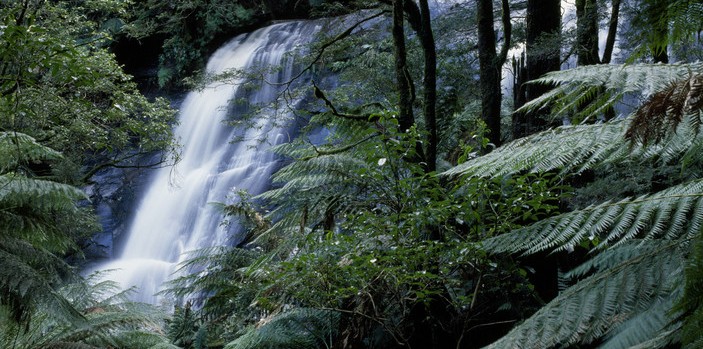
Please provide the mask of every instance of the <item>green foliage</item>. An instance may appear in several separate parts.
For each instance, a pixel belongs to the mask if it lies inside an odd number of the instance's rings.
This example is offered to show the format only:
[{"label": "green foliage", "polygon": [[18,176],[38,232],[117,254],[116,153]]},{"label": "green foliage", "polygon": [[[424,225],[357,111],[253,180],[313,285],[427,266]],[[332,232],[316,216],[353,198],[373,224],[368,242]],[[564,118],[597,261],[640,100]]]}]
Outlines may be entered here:
[{"label": "green foliage", "polygon": [[490,251],[533,254],[545,250],[559,250],[572,249],[578,246],[601,249],[616,246],[626,241],[637,238],[647,241],[658,239],[674,240],[690,238],[698,234],[703,222],[703,181],[699,180],[694,182],[669,188],[661,192],[636,198],[629,198],[614,202],[609,201],[542,220],[535,224],[524,227],[486,241],[486,246]]},{"label": "green foliage", "polygon": [[108,347],[138,349],[173,349],[178,348],[168,344],[159,329],[162,325],[164,315],[156,308],[143,304],[137,304],[127,301],[127,294],[119,289],[118,285],[109,281],[99,281],[105,275],[95,274],[86,279],[77,279],[56,289],[56,297],[60,297],[77,315],[70,318],[58,317],[54,314],[55,306],[44,303],[42,307],[33,308],[32,321],[24,327],[7,320],[6,308],[0,306],[0,316],[4,317],[0,325],[0,346],[8,348],[26,349],[43,348],[104,348]]},{"label": "green foliage", "polygon": [[[82,173],[56,173],[65,179],[77,182],[86,181],[99,169],[109,166],[147,166],[137,162],[140,155],[159,150],[173,151],[171,124],[175,113],[164,99],[150,102],[136,90],[136,85],[124,74],[112,55],[100,43],[107,36],[74,9],[58,4],[27,2],[27,9],[18,1],[12,1],[0,10],[3,27],[1,35],[6,45],[0,57],[3,67],[0,89],[0,130],[24,132],[46,145],[63,153],[65,162],[76,165],[67,167],[85,166]],[[107,1],[83,5],[108,5]],[[160,163],[174,154],[166,152]]]},{"label": "green foliage", "polygon": [[197,313],[191,309],[191,305],[189,303],[182,307],[176,307],[172,319],[169,321],[167,331],[169,340],[180,348],[187,348],[185,349],[195,348],[199,349],[204,348],[198,340],[199,335],[201,331],[199,330],[200,326],[199,322],[197,318]]},{"label": "green foliage", "polygon": [[[209,330],[217,327],[225,331],[224,338],[232,337],[231,348],[300,346],[314,347],[346,338],[350,340],[361,340],[373,332],[376,345],[405,341],[422,326],[414,314],[420,309],[446,308],[449,315],[437,315],[437,321],[448,328],[462,328],[496,312],[518,314],[530,305],[532,290],[526,280],[526,272],[516,272],[517,267],[507,261],[489,261],[477,243],[482,238],[503,233],[519,225],[553,215],[558,211],[557,203],[565,188],[551,175],[531,174],[506,176],[495,180],[469,179],[457,186],[443,184],[435,174],[426,174],[422,164],[416,161],[415,145],[420,137],[416,129],[404,134],[397,131],[397,122],[393,112],[374,112],[375,122],[348,120],[327,114],[316,115],[304,131],[316,134],[321,124],[333,130],[321,144],[312,145],[304,136],[274,149],[292,160],[273,177],[280,185],[256,197],[274,208],[264,217],[245,194],[239,204],[223,207],[228,213],[242,217],[251,223],[246,248],[222,248],[197,251],[182,268],[193,273],[172,282],[168,293],[202,302],[201,319],[219,319],[207,322]],[[189,332],[183,337],[192,339],[200,320],[184,321]],[[481,287],[481,278],[497,280],[489,287]],[[282,319],[301,317],[308,320],[290,321]],[[323,314],[328,322],[317,320]]]},{"label": "green foliage", "polygon": [[0,8],[0,20],[3,49],[0,53],[0,262],[3,266],[0,272],[0,346],[18,348],[54,348],[63,347],[86,348],[123,347],[144,348],[166,344],[157,333],[161,316],[136,304],[126,302],[123,295],[114,293],[115,284],[98,282],[90,287],[77,273],[66,261],[69,257],[80,258],[81,253],[77,242],[100,229],[84,192],[66,183],[85,184],[96,171],[109,166],[125,167],[156,165],[137,163],[142,155],[159,150],[173,150],[170,123],[175,115],[164,99],[151,103],[142,96],[105,47],[109,41],[109,31],[116,30],[127,3],[122,1],[101,0],[64,2],[24,1],[5,1]]},{"label": "green foliage", "polygon": [[683,291],[683,296],[676,305],[675,309],[683,314],[684,318],[681,333],[681,341],[684,348],[695,348],[703,342],[703,336],[700,330],[703,325],[703,277],[701,263],[703,260],[703,234],[699,234],[693,242],[691,254],[687,262],[685,273],[686,282]]},{"label": "green foliage", "polygon": [[0,139],[4,144],[0,165],[0,239],[0,259],[4,267],[0,273],[0,304],[7,307],[15,321],[27,323],[30,319],[32,309],[41,304],[51,304],[54,310],[70,317],[76,315],[62,298],[57,296],[53,291],[71,271],[67,264],[54,254],[63,254],[76,251],[75,238],[85,234],[95,228],[94,221],[77,206],[77,200],[86,198],[84,194],[76,188],[56,182],[38,179],[28,168],[33,161],[59,160],[61,156],[55,151],[38,144],[29,136],[17,133],[0,132]]},{"label": "green foliage", "polygon": [[590,125],[564,126],[531,135],[527,137],[517,139],[485,155],[451,168],[442,174],[449,176],[462,175],[484,177],[497,177],[525,171],[538,172],[558,171],[562,173],[578,173],[606,162],[621,158],[627,153],[628,149],[623,137],[626,125],[625,121],[616,121],[605,124]]},{"label": "green foliage", "polygon": [[[613,193],[603,201],[518,228],[509,233],[486,240],[484,247],[495,253],[531,255],[546,251],[556,253],[578,250],[591,252],[583,263],[566,274],[571,284],[557,297],[490,347],[499,348],[515,346],[541,348],[584,345],[597,345],[608,348],[659,348],[680,342],[680,329],[692,315],[694,307],[671,309],[685,296],[684,281],[692,288],[698,282],[683,273],[691,248],[690,241],[701,234],[700,199],[703,189],[694,159],[700,156],[700,107],[692,93],[685,98],[656,97],[686,76],[685,81],[694,81],[701,68],[697,65],[635,65],[587,69],[552,74],[544,79],[563,83],[551,94],[527,108],[554,103],[568,103],[594,86],[608,87],[611,96],[621,97],[626,93],[643,91],[650,96],[638,109],[636,114],[666,120],[680,108],[687,109],[672,127],[668,122],[646,121],[660,135],[651,145],[640,139],[627,142],[625,130],[637,130],[645,121],[639,119],[610,122],[603,124],[562,127],[517,140],[487,155],[487,159],[477,158],[446,173],[470,176],[499,176],[504,173],[556,171],[563,177],[589,169],[611,169],[645,160],[642,164],[656,165],[655,170],[683,160],[686,166],[678,179],[667,179],[662,190],[635,197],[619,198]],[[562,141],[580,149],[564,149],[560,145]],[[579,77],[573,81],[561,80],[566,76]],[[547,154],[546,149],[556,150],[556,154]],[[520,141],[527,147],[516,147]],[[690,313],[677,313],[687,308]],[[486,160],[495,162],[495,169]]]},{"label": "green foliage", "polygon": [[181,1],[175,3],[161,0],[151,0],[137,3],[133,11],[134,16],[125,29],[129,35],[138,39],[150,36],[162,35],[166,37],[160,59],[160,66],[158,74],[160,86],[178,85],[180,80],[194,71],[203,67],[207,56],[213,49],[213,45],[224,35],[228,35],[249,27],[265,18],[261,15],[266,9],[266,5],[259,1],[203,1],[199,0]]},{"label": "green foliage", "polygon": [[669,318],[665,315],[679,295],[686,245],[677,241],[652,247],[609,268],[603,268],[599,273],[581,280],[575,285],[569,288],[504,337],[487,348],[521,347],[526,348],[547,348],[580,344],[586,344],[606,338],[605,348],[627,348],[655,337],[669,325]]},{"label": "green foliage", "polygon": [[[563,174],[578,173],[604,165],[626,161],[653,161],[667,163],[681,160],[688,165],[701,148],[700,128],[701,122],[701,106],[687,101],[695,101],[695,96],[677,99],[677,105],[668,100],[653,103],[651,99],[641,105],[635,114],[644,116],[622,120],[618,119],[602,124],[563,126],[517,139],[486,155],[452,168],[443,174],[452,176],[461,174],[485,177],[495,177],[523,171],[538,172],[559,171]],[[604,106],[610,106],[628,94],[637,92],[652,95],[676,82],[693,85],[698,78],[696,72],[702,69],[699,64],[679,65],[587,66],[565,71],[551,73],[536,81],[542,83],[558,84],[554,89],[522,107],[528,111],[548,105],[553,105],[554,116],[571,117],[576,108],[575,99],[592,100],[595,107],[582,116],[586,119],[595,119]],[[654,140],[656,144],[650,145],[645,136],[635,136],[648,133],[652,127],[659,129]],[[652,119],[669,120],[673,108],[682,109],[678,121],[652,121]],[[608,93],[599,94],[594,101],[591,92],[604,87]],[[662,107],[654,107],[660,103],[664,103]]]},{"label": "green foliage", "polygon": [[607,65],[590,65],[567,70],[549,73],[530,83],[552,85],[556,86],[548,92],[524,105],[520,110],[529,111],[541,108],[548,104],[551,105],[551,117],[556,120],[566,118],[575,124],[579,123],[594,122],[607,109],[612,107],[626,96],[647,96],[661,90],[670,83],[675,81],[689,78],[691,73],[702,70],[700,62],[690,64],[671,64],[667,65],[647,64]]},{"label": "green foliage", "polygon": [[629,3],[625,1],[621,21],[631,23],[627,28],[620,29],[623,36],[631,39],[621,43],[622,49],[629,53],[628,57],[624,57],[628,62],[641,61],[652,61],[653,53],[659,50],[668,50],[672,57],[679,61],[694,62],[701,59],[702,55],[700,46],[696,44],[696,37],[701,24],[700,15],[703,9],[699,1],[693,0],[674,0],[668,1],[645,0]]},{"label": "green foliage", "polygon": [[[233,247],[215,247],[212,248],[194,251],[189,255],[189,260],[181,265],[180,271],[191,273],[169,282],[165,293],[180,298],[188,297],[191,301],[201,305],[200,310],[212,317],[240,316],[244,318],[252,314],[252,310],[245,310],[254,300],[258,283],[252,282],[246,278],[246,267],[250,266],[259,256],[259,252]],[[188,313],[184,308],[181,315],[197,313],[197,309],[192,310],[188,309]]]},{"label": "green foliage", "polygon": [[340,315],[332,311],[303,308],[296,308],[264,319],[255,327],[250,328],[248,332],[226,345],[224,349],[261,349],[268,348],[297,349],[310,349],[322,347],[322,343],[328,343],[324,346],[330,347],[331,339],[335,335]]},{"label": "green foliage", "polygon": [[[181,338],[197,338],[202,320],[223,330],[229,348],[352,346],[383,347],[414,345],[418,336],[446,337],[458,348],[473,329],[524,319],[536,298],[527,277],[541,272],[520,265],[523,257],[540,258],[548,252],[580,264],[568,270],[559,265],[560,294],[490,347],[548,348],[553,347],[659,348],[682,343],[694,347],[701,340],[692,332],[699,327],[696,268],[683,269],[699,256],[689,256],[692,238],[700,234],[703,185],[700,178],[700,106],[692,104],[701,64],[589,66],[550,74],[535,82],[556,85],[550,92],[524,106],[525,111],[551,106],[554,120],[567,118],[576,125],[556,128],[507,143],[489,153],[479,124],[470,124],[475,114],[465,76],[471,76],[470,55],[440,63],[448,73],[444,112],[455,117],[445,139],[446,153],[460,164],[439,175],[426,173],[415,152],[422,137],[420,125],[406,133],[398,134],[394,112],[385,110],[396,103],[392,83],[392,46],[369,29],[361,39],[350,38],[339,50],[327,50],[323,64],[311,66],[341,72],[341,88],[327,94],[338,109],[369,116],[367,120],[349,120],[318,108],[296,139],[274,149],[289,161],[274,177],[277,186],[252,200],[265,202],[261,209],[247,200],[224,209],[253,223],[243,247],[199,251],[184,267],[194,273],[175,282],[170,292],[204,301],[201,316],[176,314],[183,319]],[[632,118],[598,122],[605,110],[630,97],[642,101]],[[616,188],[601,175],[613,169],[615,177],[633,164],[644,169],[632,186]],[[589,197],[567,201],[572,191],[565,183],[576,183]],[[417,68],[416,53],[411,46],[410,65]],[[682,299],[688,303],[671,311]],[[410,72],[419,81],[419,71]],[[670,174],[675,178],[654,178]]]}]

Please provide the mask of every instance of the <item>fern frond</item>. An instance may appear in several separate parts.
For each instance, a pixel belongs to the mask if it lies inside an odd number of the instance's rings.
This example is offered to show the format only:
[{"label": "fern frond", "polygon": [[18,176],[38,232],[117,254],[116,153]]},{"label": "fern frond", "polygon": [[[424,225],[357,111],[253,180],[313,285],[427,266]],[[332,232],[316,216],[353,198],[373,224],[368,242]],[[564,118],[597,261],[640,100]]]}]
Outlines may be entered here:
[{"label": "fern frond", "polygon": [[[563,173],[579,172],[609,161],[616,161],[627,157],[645,159],[659,159],[664,162],[695,157],[703,146],[703,141],[699,131],[703,121],[701,108],[703,104],[703,63],[683,65],[636,65],[619,67],[609,66],[591,66],[551,73],[537,81],[559,85],[558,87],[526,105],[524,110],[531,110],[562,99],[561,110],[557,102],[555,117],[575,108],[588,113],[600,112],[613,103],[623,94],[635,91],[646,92],[650,97],[638,110],[634,118],[626,120],[618,120],[599,125],[562,126],[513,141],[484,156],[479,157],[448,170],[443,174],[448,176],[463,175],[485,177],[493,177],[524,171],[537,172],[559,170]],[[593,88],[618,89],[618,94],[601,94],[588,106],[580,106],[580,100],[592,100]],[[653,140],[657,144],[646,144]],[[637,142],[645,144],[641,147]]]},{"label": "fern frond", "polygon": [[698,348],[697,344],[703,343],[703,333],[700,331],[703,326],[703,233],[693,240],[690,257],[687,262],[685,273],[686,277],[686,282],[684,288],[683,296],[678,304],[676,305],[675,310],[681,313],[681,319],[683,323],[681,333],[681,342],[684,348]]},{"label": "fern frond", "polygon": [[75,200],[86,199],[88,198],[79,188],[64,184],[50,181],[28,178],[20,175],[10,174],[0,175],[0,207],[10,207],[29,206],[43,210],[65,209],[75,207]]},{"label": "fern frond", "polygon": [[[165,317],[162,310],[151,305],[121,300],[125,297],[112,295],[107,292],[106,297],[96,295],[106,293],[108,289],[113,289],[112,283],[99,283],[94,285],[87,283],[83,279],[60,288],[58,293],[66,299],[68,295],[74,295],[74,299],[84,300],[88,299],[92,300],[84,303],[85,307],[80,309],[84,316],[82,321],[70,323],[53,317],[48,317],[34,325],[42,329],[41,334],[38,338],[32,339],[35,347],[61,347],[65,345],[88,345],[98,348],[112,347],[127,348],[147,348],[165,343],[164,335],[160,331],[161,323]],[[75,296],[82,292],[86,294],[79,296]],[[117,294],[123,293],[118,290]]]},{"label": "fern frond", "polygon": [[9,306],[14,320],[23,323],[31,318],[31,308],[40,304],[46,308],[46,312],[54,316],[63,318],[70,322],[80,321],[81,316],[64,298],[56,294],[54,288],[62,281],[62,277],[71,273],[69,266],[60,258],[42,248],[38,248],[25,241],[4,236],[0,241],[0,262],[3,266],[0,270],[0,304]]},{"label": "fern frond", "polygon": [[[186,297],[204,303],[203,308],[210,312],[227,313],[239,297],[238,292],[243,287],[238,283],[244,273],[244,268],[253,263],[260,253],[256,251],[233,247],[212,247],[191,252],[186,261],[179,266],[179,272],[185,275],[168,281],[165,289],[160,293],[171,295],[180,298]],[[217,303],[224,298],[228,299],[222,303]]]},{"label": "fern frond", "polygon": [[139,349],[181,349],[177,346],[169,343],[165,341],[163,335],[156,333],[143,330],[131,330],[129,331],[124,331],[118,332],[115,336],[115,342],[119,344],[120,348]]},{"label": "fern frond", "polygon": [[290,349],[319,348],[322,343],[328,343],[335,334],[339,319],[339,314],[333,311],[308,308],[294,308],[271,317],[258,327],[251,329],[245,334],[225,346],[225,349],[252,349],[277,348]]},{"label": "fern frond", "polygon": [[[677,323],[670,326],[670,329],[660,332],[656,337],[638,344],[630,347],[629,349],[652,349],[669,348],[677,343],[680,343],[679,336],[680,324]],[[693,348],[689,348],[683,347],[686,349],[695,349]],[[696,346],[695,348],[700,348],[700,346]]]},{"label": "fern frond", "polygon": [[11,171],[21,164],[46,160],[56,160],[62,158],[60,153],[50,148],[44,146],[36,142],[35,139],[25,134],[14,132],[8,132],[0,131],[0,174]]},{"label": "fern frond", "polygon": [[628,153],[628,148],[622,138],[627,122],[618,121],[604,124],[592,125],[564,126],[545,131],[515,140],[500,147],[492,152],[454,167],[442,174],[446,176],[454,176],[461,175],[483,177],[495,177],[524,171],[539,172],[558,170],[564,173],[574,172],[578,173],[604,162],[622,158]]},{"label": "fern frond", "polygon": [[660,246],[660,241],[647,241],[634,239],[623,243],[615,248],[606,249],[593,256],[573,269],[570,270],[564,274],[564,278],[568,280],[576,280],[600,271],[614,267],[640,255],[644,252],[654,250]]},{"label": "fern frond", "polygon": [[[620,333],[626,338],[638,338],[637,343],[651,339],[644,330],[646,326],[638,316],[662,302],[666,303],[670,299],[675,299],[683,278],[683,265],[687,251],[677,241],[662,245],[657,249],[648,251],[613,268],[607,269],[579,282],[566,290],[524,322],[487,348],[546,348],[590,343],[603,337],[614,338]],[[653,321],[652,325],[657,328],[668,321]],[[632,319],[632,326],[621,325]],[[661,304],[662,310],[666,306]],[[628,333],[622,331],[633,331]]]},{"label": "fern frond", "polygon": [[[89,342],[94,341],[100,343],[114,345],[118,343],[119,338],[106,336],[107,333],[119,333],[137,326],[144,326],[149,323],[143,313],[135,311],[113,311],[102,309],[96,309],[86,315],[86,320],[82,325],[64,329],[57,334],[62,341],[75,342]],[[148,326],[154,329],[158,327],[155,326]]]},{"label": "fern frond", "polygon": [[501,253],[520,253],[531,254],[541,251],[555,251],[564,250],[592,240],[598,249],[623,243],[633,239],[651,240],[656,239],[667,239],[672,240],[692,237],[699,232],[703,224],[703,179],[693,182],[671,187],[655,194],[626,199],[616,202],[608,202],[555,216],[506,234],[486,240],[485,247],[490,251]]},{"label": "fern frond", "polygon": [[[647,64],[615,65],[598,65],[584,66],[562,71],[552,72],[532,82],[556,86],[551,91],[525,104],[519,111],[529,112],[551,104],[555,106],[551,115],[553,119],[569,118],[580,109],[588,109],[591,113],[583,113],[579,119],[593,118],[597,111],[613,105],[622,99],[625,95],[635,93],[646,97],[663,89],[672,82],[686,78],[692,72],[703,72],[703,63],[692,64],[671,64],[667,65]],[[591,105],[583,105],[585,101],[590,101]],[[597,88],[600,93],[594,94]]]},{"label": "fern frond", "polygon": [[700,28],[703,24],[703,4],[698,1],[692,0],[679,0],[675,1],[670,1],[667,10],[671,25],[671,33],[670,41],[674,43],[680,43],[686,41],[692,41],[696,34],[697,33],[696,28]]},{"label": "fern frond", "polygon": [[627,139],[647,144],[651,142],[658,143],[669,134],[676,131],[677,126],[683,121],[684,115],[688,114],[689,127],[696,135],[699,131],[701,120],[698,114],[703,104],[701,96],[703,81],[703,74],[696,74],[687,79],[672,82],[665,88],[651,95],[637,110],[628,130],[625,135]]},{"label": "fern frond", "polygon": [[623,323],[620,324],[613,328],[610,335],[600,347],[603,349],[625,349],[640,345],[646,344],[648,348],[663,347],[665,343],[655,344],[661,342],[669,342],[665,339],[669,333],[671,325],[673,320],[669,313],[673,305],[681,297],[681,287],[674,290],[671,294],[665,297],[655,299],[652,305]]}]

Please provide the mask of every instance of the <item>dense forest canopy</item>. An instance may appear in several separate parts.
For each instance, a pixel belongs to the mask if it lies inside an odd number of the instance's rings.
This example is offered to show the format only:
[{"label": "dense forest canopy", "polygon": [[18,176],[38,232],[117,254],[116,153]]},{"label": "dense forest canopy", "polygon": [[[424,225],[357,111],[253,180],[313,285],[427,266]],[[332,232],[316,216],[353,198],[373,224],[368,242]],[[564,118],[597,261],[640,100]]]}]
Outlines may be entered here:
[{"label": "dense forest canopy", "polygon": [[[703,4],[700,0],[577,0],[572,3],[552,0],[465,0],[247,1],[7,0],[0,5],[0,339],[3,348],[649,348],[699,348],[703,346],[703,219],[702,52]],[[255,79],[260,72],[233,71],[211,77],[201,72],[211,51],[232,36],[284,19],[320,20],[321,30],[311,45],[294,54],[302,71],[286,93],[308,96],[308,102],[294,112],[298,135],[273,149],[286,163],[274,176],[275,186],[258,196],[240,192],[237,203],[220,207],[246,228],[238,244],[194,251],[182,270],[207,270],[174,278],[165,293],[178,301],[172,309],[137,303],[102,275],[82,276],[78,273],[84,241],[101,229],[85,189],[104,169],[165,167],[177,161],[178,145],[172,134],[176,114],[166,99],[145,97],[126,70],[157,66],[151,77],[165,92],[214,80],[228,82]],[[150,44],[160,51],[144,63],[134,60]],[[251,114],[230,121],[245,128]]]}]

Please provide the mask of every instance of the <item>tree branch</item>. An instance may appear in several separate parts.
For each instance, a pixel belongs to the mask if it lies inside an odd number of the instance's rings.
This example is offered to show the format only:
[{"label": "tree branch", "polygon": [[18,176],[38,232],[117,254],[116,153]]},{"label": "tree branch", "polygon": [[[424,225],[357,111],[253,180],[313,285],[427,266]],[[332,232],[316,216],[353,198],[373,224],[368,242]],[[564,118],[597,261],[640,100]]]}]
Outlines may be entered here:
[{"label": "tree branch", "polygon": [[81,183],[92,183],[91,178],[98,172],[103,169],[111,167],[114,168],[122,168],[145,169],[151,169],[160,167],[168,161],[165,159],[161,159],[158,161],[153,163],[141,165],[138,164],[134,165],[128,165],[120,164],[124,161],[144,154],[138,153],[119,159],[102,163],[95,166],[88,171],[81,179]]},{"label": "tree branch", "polygon": [[331,40],[324,43],[319,49],[314,59],[304,68],[297,74],[293,77],[287,81],[282,83],[269,83],[272,85],[290,85],[294,81],[301,77],[304,73],[310,70],[320,59],[324,53],[327,48],[338,42],[351,35],[354,30],[362,24],[371,20],[379,17],[389,12],[385,10],[365,18],[359,21],[341,33],[336,36]]},{"label": "tree branch", "polygon": [[336,116],[351,120],[362,121],[367,121],[374,122],[378,120],[378,117],[375,117],[371,114],[366,115],[362,114],[347,114],[338,112],[337,110],[330,100],[326,97],[324,93],[316,84],[313,79],[312,83],[314,88],[314,94],[316,98],[323,100],[328,108],[330,108],[332,114]]},{"label": "tree branch", "polygon": [[380,133],[375,133],[371,135],[360,140],[356,142],[339,148],[326,150],[321,150],[311,144],[316,153],[316,156],[309,156],[299,159],[302,161],[310,160],[319,156],[330,155],[338,154],[344,152],[353,148],[365,142],[381,135]]}]

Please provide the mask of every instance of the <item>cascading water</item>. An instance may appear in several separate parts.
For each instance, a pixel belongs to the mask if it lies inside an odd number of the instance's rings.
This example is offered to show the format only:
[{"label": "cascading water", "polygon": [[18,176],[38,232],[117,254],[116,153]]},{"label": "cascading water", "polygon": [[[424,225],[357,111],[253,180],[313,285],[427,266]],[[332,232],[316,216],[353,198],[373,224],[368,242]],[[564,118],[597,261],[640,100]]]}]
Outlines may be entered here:
[{"label": "cascading water", "polygon": [[[189,93],[180,108],[180,123],[175,132],[183,147],[180,161],[175,168],[164,168],[157,170],[144,195],[129,229],[127,239],[119,258],[97,268],[101,270],[117,270],[108,276],[125,287],[137,286],[137,291],[134,300],[156,304],[159,300],[155,294],[183,260],[185,252],[208,247],[226,244],[229,237],[228,229],[221,225],[224,218],[221,212],[209,202],[226,202],[233,188],[244,189],[253,194],[261,193],[270,183],[270,178],[277,161],[264,144],[255,140],[265,137],[272,144],[288,139],[286,131],[275,124],[270,117],[259,116],[254,120],[255,126],[241,131],[225,124],[232,99],[243,94],[237,84],[225,84],[216,82],[201,91]],[[294,66],[291,58],[286,54],[310,39],[318,28],[314,22],[290,22],[276,24],[236,38],[222,47],[210,59],[207,66],[208,73],[217,73],[232,69],[244,70],[256,66],[279,66],[282,70],[268,76],[267,81],[281,82],[289,80],[294,75]],[[273,101],[280,91],[280,87],[262,83],[256,91],[246,93],[249,103],[256,104]],[[234,136],[242,136],[251,142],[230,143]]]}]

